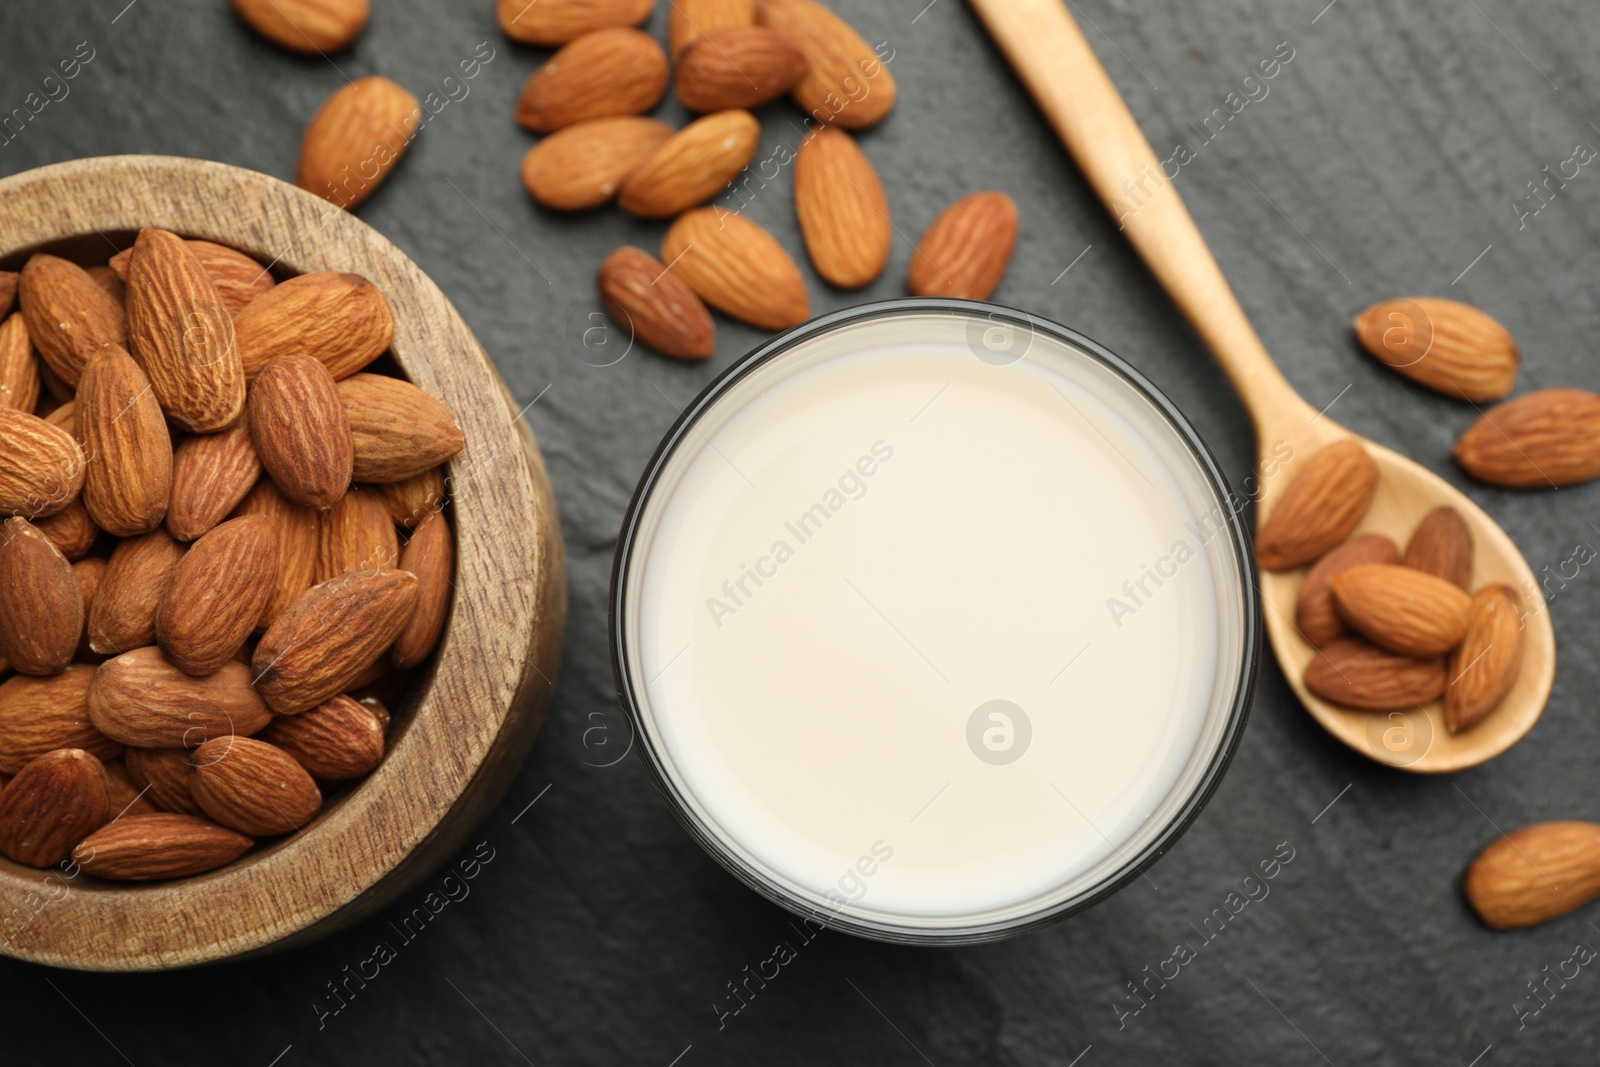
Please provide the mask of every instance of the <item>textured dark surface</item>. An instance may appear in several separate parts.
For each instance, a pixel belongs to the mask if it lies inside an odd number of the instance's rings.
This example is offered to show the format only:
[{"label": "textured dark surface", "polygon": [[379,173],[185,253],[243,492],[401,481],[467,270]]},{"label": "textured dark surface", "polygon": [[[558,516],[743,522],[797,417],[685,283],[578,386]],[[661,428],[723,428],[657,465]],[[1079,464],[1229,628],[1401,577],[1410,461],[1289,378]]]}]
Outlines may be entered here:
[{"label": "textured dark surface", "polygon": [[[1552,703],[1533,734],[1494,764],[1450,778],[1423,780],[1381,768],[1331,742],[1296,704],[1273,664],[1234,766],[1200,821],[1161,863],[1107,904],[1046,932],[987,947],[942,951],[890,948],[829,933],[802,944],[787,920],[716,867],[683,834],[632,757],[612,765],[628,734],[609,694],[603,604],[615,531],[638,471],[680,405],[759,336],[723,320],[715,359],[687,368],[636,351],[610,367],[583,347],[594,266],[620,242],[655,247],[662,229],[612,211],[560,219],[534,209],[515,177],[530,138],[509,119],[518,88],[543,54],[502,40],[488,1],[383,0],[358,46],[330,61],[286,56],[247,33],[218,0],[13,3],[0,4],[0,112],[9,113],[85,40],[95,54],[69,88],[0,149],[0,175],[79,156],[146,151],[208,157],[290,178],[304,121],[348,77],[381,72],[425,95],[486,40],[497,51],[463,98],[433,117],[391,179],[359,212],[422,265],[456,303],[525,405],[553,474],[569,550],[572,603],[563,676],[544,732],[510,796],[479,833],[494,858],[412,942],[394,929],[444,871],[390,913],[316,945],[255,962],[142,978],[64,973],[0,961],[0,1062],[99,1064],[834,1064],[1365,1063],[1579,1063],[1600,1055],[1600,977],[1587,968],[1520,1024],[1514,1003],[1537,1008],[1524,984],[1600,938],[1600,907],[1524,933],[1492,934],[1475,923],[1458,893],[1462,867],[1499,829],[1550,818],[1598,817],[1594,577],[1583,569],[1550,602],[1562,652]],[[1348,425],[1447,474],[1503,522],[1539,572],[1600,541],[1595,487],[1521,496],[1465,485],[1447,451],[1474,411],[1405,384],[1357,352],[1349,318],[1373,299],[1416,292],[1463,297],[1498,315],[1523,345],[1520,388],[1600,385],[1595,359],[1598,178],[1587,168],[1521,229],[1513,204],[1543,167],[1599,144],[1600,12],[1574,0],[1519,6],[1504,0],[1414,0],[1404,5],[1322,0],[1082,0],[1078,15],[1161,155],[1166,155],[1285,41],[1295,56],[1176,181],[1267,345],[1306,397]],[[863,142],[885,179],[899,232],[887,276],[863,294],[833,293],[807,272],[815,310],[900,294],[911,241],[945,203],[975,188],[1002,187],[1019,201],[1024,234],[997,299],[1072,325],[1130,360],[1177,399],[1239,482],[1253,461],[1248,422],[1224,381],[1115,232],[960,0],[839,3],[869,40],[889,42],[902,102]],[[1281,843],[1295,855],[1272,885],[1134,1016],[1123,984],[1154,968]],[[799,954],[720,1030],[714,1001],[785,939]],[[337,1015],[327,990],[382,940],[398,953]],[[757,196],[748,213],[798,248],[786,173]],[[797,140],[797,111],[768,107],[762,155]]]}]

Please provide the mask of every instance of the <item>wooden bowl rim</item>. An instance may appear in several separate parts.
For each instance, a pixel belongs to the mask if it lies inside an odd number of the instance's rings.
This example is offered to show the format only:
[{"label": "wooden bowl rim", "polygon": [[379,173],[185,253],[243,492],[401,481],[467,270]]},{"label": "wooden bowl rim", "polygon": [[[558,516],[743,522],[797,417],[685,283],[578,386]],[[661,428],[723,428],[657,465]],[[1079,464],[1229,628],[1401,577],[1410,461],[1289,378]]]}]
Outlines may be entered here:
[{"label": "wooden bowl rim", "polygon": [[380,286],[396,314],[392,356],[411,379],[444,402],[461,423],[467,446],[448,469],[457,555],[452,615],[430,671],[414,682],[414,711],[377,770],[329,806],[302,832],[262,847],[217,872],[167,883],[112,883],[0,862],[0,953],[50,965],[101,970],[149,970],[203,963],[254,951],[352,921],[402,893],[453,851],[498,798],[531,738],[555,677],[566,600],[561,539],[543,463],[496,370],[463,320],[438,287],[390,241],[350,214],[277,178],[226,164],[178,157],[129,155],[92,158],[55,164],[0,179],[0,216],[7,219],[0,260],[65,241],[155,226],[228,245],[296,273],[332,269],[362,274]]}]

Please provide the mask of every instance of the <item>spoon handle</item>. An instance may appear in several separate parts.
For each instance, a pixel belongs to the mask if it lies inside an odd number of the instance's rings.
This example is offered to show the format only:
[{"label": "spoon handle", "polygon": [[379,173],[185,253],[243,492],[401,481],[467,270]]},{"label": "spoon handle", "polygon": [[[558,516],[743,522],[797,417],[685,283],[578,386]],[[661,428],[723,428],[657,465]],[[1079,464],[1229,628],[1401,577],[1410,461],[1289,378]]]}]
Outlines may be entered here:
[{"label": "spoon handle", "polygon": [[1273,363],[1225,279],[1168,174],[1062,0],[968,0],[1108,209],[1118,218],[1127,237],[1225,370],[1252,415],[1259,441],[1272,441],[1273,427],[1288,416],[1302,424],[1313,413]]}]

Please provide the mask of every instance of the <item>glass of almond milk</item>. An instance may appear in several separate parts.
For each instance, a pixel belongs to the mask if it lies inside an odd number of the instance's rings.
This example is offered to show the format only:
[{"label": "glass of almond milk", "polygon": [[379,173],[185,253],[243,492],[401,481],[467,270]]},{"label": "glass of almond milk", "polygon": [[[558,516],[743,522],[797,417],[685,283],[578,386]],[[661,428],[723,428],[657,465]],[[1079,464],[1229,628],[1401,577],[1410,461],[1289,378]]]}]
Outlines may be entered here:
[{"label": "glass of almond milk", "polygon": [[1224,772],[1245,725],[1261,644],[1254,568],[1235,495],[1180,412],[1126,363],[1084,337],[1023,313],[974,302],[907,300],[838,311],[778,337],[733,366],[684,411],[649,464],[626,514],[612,575],[611,636],[616,684],[653,777],[692,835],[739,878],[778,904],[834,928],[893,942],[959,943],[998,938],[1082,910],[1140,875],[1194,819]]}]

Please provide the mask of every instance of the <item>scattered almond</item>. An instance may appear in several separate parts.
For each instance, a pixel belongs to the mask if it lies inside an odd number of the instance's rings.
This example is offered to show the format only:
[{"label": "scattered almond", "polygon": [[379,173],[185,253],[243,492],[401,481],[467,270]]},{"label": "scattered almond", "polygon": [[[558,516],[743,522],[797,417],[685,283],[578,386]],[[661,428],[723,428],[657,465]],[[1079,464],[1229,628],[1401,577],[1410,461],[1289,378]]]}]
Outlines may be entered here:
[{"label": "scattered almond", "polygon": [[81,588],[68,560],[52,542],[23,518],[10,518],[0,528],[0,654],[17,672],[42,676],[60,673],[71,661],[83,629],[84,617]]},{"label": "scattered almond", "polygon": [[816,123],[860,130],[880,122],[892,108],[896,98],[896,84],[886,65],[854,29],[815,0],[761,0],[757,10],[760,24],[777,32],[798,47],[807,61],[807,71],[793,89],[794,100]]},{"label": "scattered almond", "polygon": [[804,75],[807,68],[806,57],[796,45],[772,30],[758,25],[706,30],[677,57],[675,93],[686,108],[697,113],[753,108],[789,92]]},{"label": "scattered almond", "polygon": [[317,55],[343,50],[351,44],[366,24],[369,13],[368,0],[228,0],[237,16],[263,37],[281,47],[294,52]]},{"label": "scattered almond", "polygon": [[126,347],[128,340],[124,309],[78,265],[50,254],[33,255],[22,268],[17,294],[32,342],[43,362],[69,387],[75,387],[87,358],[108,343]]},{"label": "scattered almond", "polygon": [[1442,658],[1414,659],[1387,652],[1357,638],[1341,638],[1327,644],[1307,666],[1303,678],[1306,688],[1322,699],[1351,708],[1373,711],[1403,710],[1421,706],[1438,699],[1445,689],[1445,666]]},{"label": "scattered almond", "polygon": [[0,515],[47,516],[62,510],[77,497],[84,480],[84,457],[78,443],[68,431],[30,414],[0,405]]},{"label": "scattered almond", "polygon": [[566,44],[529,77],[517,104],[515,120],[535,132],[550,132],[581,121],[646,112],[660,102],[668,81],[667,57],[659,44],[647,34],[631,28],[609,28],[585,34]]},{"label": "scattered almond", "polygon": [[655,0],[539,0],[538,4],[523,0],[497,0],[496,13],[499,26],[509,38],[523,43],[546,46],[560,45],[597,30],[637,25],[649,18]]},{"label": "scattered almond", "polygon": [[83,558],[93,546],[100,532],[84,505],[81,496],[72,501],[67,507],[48,517],[33,519],[33,525],[51,541],[69,561],[75,562]]},{"label": "scattered almond", "polygon": [[184,748],[128,748],[123,757],[131,778],[157,808],[162,811],[189,815],[203,814],[192,796],[192,769],[189,750]]},{"label": "scattered almond", "polygon": [[1418,526],[1407,546],[1404,559],[1404,565],[1434,575],[1470,592],[1474,563],[1474,547],[1471,533],[1464,520],[1452,507],[1440,507],[1429,513]]},{"label": "scattered almond", "polygon": [[61,749],[43,755],[23,767],[0,794],[0,855],[19,863],[40,868],[49,867],[69,857],[75,844],[106,822],[109,803],[104,770],[98,758],[78,749]]},{"label": "scattered almond", "polygon": [[130,813],[87,836],[73,850],[70,857],[86,874],[110,880],[146,882],[184,877],[207,872],[234,861],[252,846],[253,839],[192,815],[167,813]]},{"label": "scattered almond", "polygon": [[1446,395],[1476,402],[1500,399],[1511,391],[1519,366],[1519,351],[1510,334],[1499,322],[1481,310],[1457,301],[1428,297],[1415,297],[1379,302],[1355,318],[1355,331],[1363,347],[1382,363],[1406,377]]},{"label": "scattered almond", "polygon": [[203,677],[212,674],[233,658],[258,625],[270,595],[277,565],[277,549],[272,521],[263,516],[252,515],[226,521],[199,538],[174,568],[156,614],[156,638],[167,661],[189,675]]},{"label": "scattered almond", "polygon": [[600,299],[609,316],[638,340],[662,354],[678,359],[697,360],[712,356],[715,346],[715,327],[703,303],[679,277],[641,249],[627,245],[613,252],[602,264],[596,276]]},{"label": "scattered almond", "polygon": [[986,300],[998,285],[1010,261],[1018,230],[1018,212],[1010,197],[1000,192],[979,192],[958,200],[937,217],[924,233],[913,254],[908,273],[908,287],[914,296]]},{"label": "scattered almond", "polygon": [[325,271],[301,275],[279,283],[252,301],[237,317],[235,328],[246,374],[252,378],[271,360],[282,356],[310,354],[322,361],[336,380],[350,376],[372,362],[388,348],[395,328],[391,309],[375,285],[361,275]]},{"label": "scattered almond", "polygon": [[794,197],[801,234],[814,267],[827,283],[850,290],[869,284],[882,273],[890,252],[892,232],[888,203],[876,170],[852,137],[842,130],[826,127],[805,138],[795,158]]},{"label": "scattered almond", "polygon": [[779,243],[768,232],[741,216],[710,207],[687,211],[672,224],[663,239],[661,258],[703,300],[729,315],[765,329],[782,330],[798,324],[809,317],[809,304],[800,270]]},{"label": "scattered almond", "polygon": [[1524,489],[1565,486],[1588,481],[1600,474],[1600,396],[1586,390],[1558,388],[1536,391],[1495,406],[1481,416],[1460,438],[1452,451],[1458,463],[1473,477],[1496,486]]},{"label": "scattered almond", "polygon": [[184,547],[175,541],[165,529],[159,529],[140,537],[123,540],[112,550],[97,598],[88,608],[87,632],[90,648],[96,653],[113,655],[153,644],[156,636],[156,612],[167,587],[173,569],[184,553]]},{"label": "scattered almond", "polygon": [[1463,888],[1469,902],[1484,924],[1496,929],[1512,929],[1535,925],[1566,914],[1600,896],[1600,825],[1575,820],[1529,825],[1503,835],[1482,850],[1466,872]]},{"label": "scattered almond", "polygon": [[189,676],[167,661],[158,648],[146,646],[110,659],[97,668],[88,693],[89,716],[97,729],[106,736],[135,748],[172,748],[197,746],[212,738],[254,734],[265,726],[272,716],[252,682],[251,668],[232,660],[204,679]]},{"label": "scattered almond", "polygon": [[716,30],[756,25],[756,0],[668,0],[668,28],[669,54],[676,62],[686,49],[706,34]]},{"label": "scattered almond", "polygon": [[1272,508],[1257,536],[1255,550],[1259,563],[1268,570],[1287,570],[1309,563],[1345,540],[1365,515],[1376,492],[1378,473],[1375,464],[1358,441],[1346,439],[1325,447],[1312,455]]},{"label": "scattered almond", "polygon": [[173,451],[172,487],[166,515],[166,528],[176,539],[186,542],[193,541],[223,521],[249,492],[259,478],[262,467],[251,440],[248,418],[243,416],[233,427],[215,434],[188,436]]},{"label": "scattered almond", "polygon": [[297,600],[314,584],[319,548],[321,518],[316,510],[288,501],[269,478],[263,478],[236,511],[236,515],[260,514],[269,518],[274,526],[278,548],[278,560],[276,578],[259,627],[263,629],[290,604]]},{"label": "scattered almond", "polygon": [[0,322],[0,407],[6,407],[31,414],[38,403],[41,387],[38,363],[33,351],[24,316],[20,313],[13,313]]},{"label": "scattered almond", "polygon": [[353,571],[396,567],[400,552],[394,525],[384,504],[372,492],[354,486],[322,518],[319,529],[319,542],[315,582],[320,583]]},{"label": "scattered almond", "polygon": [[664,142],[624,183],[617,201],[623,209],[645,218],[669,218],[714,197],[746,166],[759,144],[760,124],[748,111],[734,110],[708,115],[687,125]]},{"label": "scattered almond", "polygon": [[[247,255],[222,245],[200,239],[186,239],[185,244],[194,254],[215,285],[226,309],[232,315],[236,315],[257,296],[274,285],[275,280],[268,269]],[[130,247],[112,257],[107,266],[122,280],[127,277],[127,261],[133,252]]]},{"label": "scattered almond", "polygon": [[311,776],[286,752],[268,743],[245,737],[220,737],[198,747],[193,754],[193,796],[206,815],[227,827],[255,837],[280,835],[301,829],[322,808],[322,796]]},{"label": "scattered almond", "polygon": [[37,758],[57,749],[72,748],[85,750],[105,761],[122,754],[123,745],[99,733],[88,718],[87,693],[96,668],[85,665],[72,665],[59,674],[47,677],[14,676],[0,684],[0,774],[12,775]]},{"label": "scattered almond", "polygon": [[420,124],[422,111],[415,97],[394,81],[372,74],[349,83],[332,94],[312,118],[304,133],[294,183],[344,209],[354,208],[374,192],[407,149]]},{"label": "scattered almond", "polygon": [[363,776],[375,768],[384,756],[384,726],[373,712],[347,695],[339,695],[312,709],[296,715],[277,716],[260,737],[287,753],[317,780],[328,782],[343,781]]},{"label": "scattered almond", "polygon": [[249,421],[252,444],[263,467],[288,500],[321,510],[338,503],[351,482],[353,454],[351,429],[338,387],[325,365],[310,355],[287,355],[270,360],[257,374],[249,390]]},{"label": "scattered almond", "polygon": [[543,206],[554,210],[573,211],[601,206],[614,198],[626,179],[672,135],[671,128],[659,120],[633,115],[588,120],[567,126],[542,139],[525,154],[521,167],[522,182],[532,198]]},{"label": "scattered almond", "polygon": [[1522,599],[1508,585],[1494,584],[1478,590],[1472,597],[1470,622],[1460,646],[1450,657],[1448,672],[1450,680],[1445,692],[1443,712],[1446,726],[1453,733],[1468,729],[1490,713],[1514,686],[1521,668],[1523,649],[1523,632],[1520,608]]},{"label": "scattered almond", "polygon": [[360,373],[338,383],[337,394],[349,424],[353,450],[353,477],[359,482],[382,483],[402,481],[440,465],[460,453],[465,444],[464,434],[449,411],[437,400],[411,383],[392,377]]},{"label": "scattered almond", "polygon": [[98,527],[118,537],[140,536],[162,524],[171,493],[173,460],[172,440],[152,386],[133,358],[118,346],[106,346],[89,359],[80,378],[74,415],[86,457],[83,503]]}]

